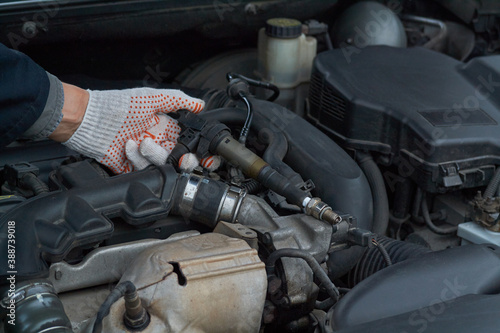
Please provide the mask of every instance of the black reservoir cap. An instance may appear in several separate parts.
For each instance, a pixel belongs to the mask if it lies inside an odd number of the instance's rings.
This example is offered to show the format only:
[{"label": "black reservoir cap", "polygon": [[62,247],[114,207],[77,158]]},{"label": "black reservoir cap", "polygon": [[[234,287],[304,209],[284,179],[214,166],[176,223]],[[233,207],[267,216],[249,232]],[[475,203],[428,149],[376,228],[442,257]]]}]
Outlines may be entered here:
[{"label": "black reservoir cap", "polygon": [[288,39],[292,38],[296,38],[300,36],[302,32],[302,23],[298,20],[286,18],[273,18],[266,21],[265,30],[266,28],[266,34],[271,37]]}]

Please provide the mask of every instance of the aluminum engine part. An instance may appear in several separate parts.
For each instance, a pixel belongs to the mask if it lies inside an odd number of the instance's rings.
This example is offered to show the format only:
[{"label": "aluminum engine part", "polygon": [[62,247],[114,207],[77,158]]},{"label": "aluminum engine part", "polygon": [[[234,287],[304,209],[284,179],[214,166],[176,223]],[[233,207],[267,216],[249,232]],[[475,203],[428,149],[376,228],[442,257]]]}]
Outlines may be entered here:
[{"label": "aluminum engine part", "polygon": [[130,258],[134,258],[146,249],[158,246],[162,244],[174,242],[180,239],[199,235],[198,231],[193,230],[174,234],[167,239],[163,240],[155,239],[147,239],[104,247],[95,249],[87,255],[83,261],[75,265],[68,264],[64,261],[52,264],[49,270],[49,279],[57,293],[70,291],[97,286],[118,281],[129,266],[130,262]]},{"label": "aluminum engine part", "polygon": [[[315,257],[320,263],[324,261],[331,244],[332,234],[332,225],[303,214],[297,214],[279,217],[264,200],[252,195],[247,195],[243,201],[237,218],[238,222],[262,234],[264,243],[268,246],[277,249],[292,248],[305,250]],[[311,304],[316,298],[318,291],[314,284],[313,272],[304,260],[295,258],[282,258],[283,270],[283,279],[286,283],[286,294],[290,306],[301,306],[305,304]]]},{"label": "aluminum engine part", "polygon": [[[210,233],[184,239],[145,250],[132,263],[120,281],[132,281],[136,286],[140,297],[151,317],[151,322],[144,332],[259,332],[267,286],[267,278],[264,267],[255,250],[250,248],[245,241],[214,233]],[[123,298],[112,306],[110,313],[103,322],[103,332],[121,332],[126,331],[122,318],[124,311],[124,303]]]}]

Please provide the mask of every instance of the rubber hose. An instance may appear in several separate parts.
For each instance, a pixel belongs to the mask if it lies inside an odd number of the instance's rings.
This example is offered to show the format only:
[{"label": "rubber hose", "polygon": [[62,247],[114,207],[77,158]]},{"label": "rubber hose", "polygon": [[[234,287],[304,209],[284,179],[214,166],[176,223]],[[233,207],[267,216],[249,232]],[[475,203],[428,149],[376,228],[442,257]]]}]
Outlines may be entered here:
[{"label": "rubber hose", "polygon": [[436,226],[433,222],[429,213],[429,211],[426,199],[426,193],[424,192],[421,205],[422,213],[425,222],[428,228],[433,232],[439,235],[448,235],[455,234],[459,228],[455,227],[443,228]]},{"label": "rubber hose", "polygon": [[[306,179],[311,179],[315,186],[312,195],[317,196],[336,210],[351,214],[355,217],[354,225],[364,230],[372,230],[373,210],[373,202],[369,185],[364,174],[355,161],[337,144],[325,134],[304,119],[284,107],[264,101],[253,101],[256,117],[263,118],[269,128],[276,128],[282,131],[288,143],[288,150],[283,160],[287,164]],[[364,248],[357,246],[353,246],[348,249],[339,251],[329,257],[328,261],[329,273],[332,278],[340,277],[345,274],[352,268],[362,255]]]},{"label": "rubber hose", "polygon": [[[8,303],[2,306],[0,312],[3,317],[3,324],[0,324],[0,331],[8,333],[20,332],[25,333],[38,333],[42,332],[59,333],[69,333],[73,332],[71,323],[65,311],[63,304],[54,289],[53,284],[45,280],[26,280],[13,282],[17,290],[14,294],[11,290],[6,290],[2,287],[2,293],[4,298]],[[7,321],[14,320],[13,326]],[[15,303],[11,303],[14,299]]]},{"label": "rubber hose", "polygon": [[[420,214],[422,203],[423,193],[421,189],[417,188],[413,207],[411,215],[411,221],[416,224],[419,225],[425,225],[426,223],[424,218]],[[431,221],[439,220],[443,220],[446,219],[446,211],[442,209],[442,210],[432,213],[429,214]]]},{"label": "rubber hose", "polygon": [[37,195],[49,192],[49,190],[48,185],[38,178],[35,174],[31,173],[28,173],[23,176],[22,181],[22,185],[33,191],[34,194]]},{"label": "rubber hose", "polygon": [[[251,99],[255,111],[252,129],[258,132],[259,128],[266,129],[275,135],[268,147],[272,145],[274,150],[274,144],[284,136],[287,148],[282,162],[275,159],[283,152],[271,154],[271,160],[264,158],[271,166],[296,184],[291,178],[292,174],[312,180],[315,186],[312,194],[321,198],[334,209],[351,214],[356,218],[356,226],[362,229],[372,230],[373,210],[373,201],[369,185],[364,174],[357,164],[345,151],[326,135],[305,120],[284,107],[270,102]],[[331,277],[339,277],[347,273],[355,264],[363,254],[364,248],[357,246],[337,252],[335,256],[331,256],[328,263]],[[203,111],[200,116],[224,122],[236,122],[243,123],[246,115],[244,110],[226,108],[215,110]]]},{"label": "rubber hose", "polygon": [[204,100],[205,104],[204,113],[210,110],[228,107],[234,106],[237,102],[233,100],[227,95],[226,91],[215,89],[210,89],[202,94],[198,94],[197,96],[190,95],[190,96],[199,98]]},{"label": "rubber hose", "polygon": [[335,300],[331,299],[333,298],[329,298],[323,301],[316,301],[315,304],[315,308],[321,310],[325,310],[325,311],[332,307],[335,303]]},{"label": "rubber hose", "polygon": [[[373,246],[373,248],[366,249],[363,255],[354,268],[349,272],[348,283],[352,287],[373,274],[387,267],[386,263],[383,256],[377,248]],[[383,236],[379,236],[376,241],[384,246],[393,264],[417,257],[432,251],[424,246],[397,240]]]},{"label": "rubber hose", "polygon": [[[315,308],[317,309],[326,311],[332,307],[336,302],[332,298],[328,298],[328,299],[321,301],[316,300],[315,304]],[[336,288],[338,289],[340,293],[344,294],[351,290],[349,289],[351,288]]]},{"label": "rubber hose", "polygon": [[483,196],[484,198],[493,197],[495,196],[500,185],[500,167],[498,167],[492,179],[489,183],[485,191]]},{"label": "rubber hose", "polygon": [[254,179],[252,179],[248,181],[244,183],[243,183],[241,187],[246,190],[248,194],[255,194],[260,190],[261,186],[261,184],[257,181]]},{"label": "rubber hose", "polygon": [[321,283],[330,297],[330,298],[337,302],[341,294],[337,288],[329,278],[327,274],[313,256],[309,253],[303,250],[289,248],[291,249],[281,249],[277,250],[270,254],[266,262],[266,271],[270,274],[274,274],[275,264],[277,260],[284,257],[299,258],[304,260],[309,266],[313,272],[316,277]]},{"label": "rubber hose", "polygon": [[387,194],[383,177],[377,165],[370,154],[361,152],[357,152],[357,157],[358,163],[367,178],[372,194],[374,211],[373,216],[373,232],[380,235],[384,235],[388,227],[390,214],[389,209],[389,204]]},{"label": "rubber hose", "polygon": [[237,73],[227,73],[226,77],[228,78],[228,81],[237,78],[244,80],[251,86],[263,88],[271,91],[274,93],[266,100],[272,102],[276,100],[279,97],[280,93],[280,89],[275,85],[268,82],[261,81],[253,79]]}]

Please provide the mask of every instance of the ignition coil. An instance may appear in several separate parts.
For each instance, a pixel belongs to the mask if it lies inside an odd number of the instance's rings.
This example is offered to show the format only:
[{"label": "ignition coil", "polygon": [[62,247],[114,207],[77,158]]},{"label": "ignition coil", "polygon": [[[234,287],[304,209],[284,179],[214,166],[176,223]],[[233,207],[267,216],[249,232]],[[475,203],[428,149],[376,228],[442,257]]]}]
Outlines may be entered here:
[{"label": "ignition coil", "polygon": [[211,155],[219,155],[232,165],[239,168],[248,176],[258,181],[264,186],[285,197],[287,201],[304,209],[305,213],[333,225],[342,221],[342,217],[333,211],[331,207],[318,198],[310,198],[308,193],[297,187],[287,178],[281,174],[243,144],[233,138],[228,127],[222,123],[200,120],[199,116],[188,112],[180,111],[178,121],[185,130],[189,130],[189,136],[184,136],[173,150],[167,162],[173,163],[185,153],[194,151],[195,146],[198,158],[205,158]]},{"label": "ignition coil", "polygon": [[318,198],[311,199],[306,192],[295,186],[285,177],[279,173],[261,158],[236,140],[231,136],[228,128],[221,124],[217,126],[211,127],[205,127],[201,132],[201,137],[197,152],[202,158],[211,154],[216,154],[221,156],[234,165],[240,168],[244,173],[260,182],[264,186],[285,197],[289,202],[298,206],[304,209],[306,214],[310,215],[318,219],[323,220],[332,224],[336,224],[342,221],[341,216],[334,212],[332,208]]}]

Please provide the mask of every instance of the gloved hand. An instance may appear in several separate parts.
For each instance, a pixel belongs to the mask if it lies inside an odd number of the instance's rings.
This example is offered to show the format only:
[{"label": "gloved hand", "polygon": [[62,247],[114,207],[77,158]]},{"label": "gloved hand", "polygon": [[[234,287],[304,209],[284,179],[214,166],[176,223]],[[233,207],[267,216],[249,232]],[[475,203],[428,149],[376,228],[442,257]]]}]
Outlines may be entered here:
[{"label": "gloved hand", "polygon": [[159,122],[153,127],[139,135],[135,135],[131,139],[127,141],[125,148],[125,153],[127,158],[133,165],[135,170],[141,170],[151,164],[158,165],[164,165],[169,154],[174,148],[181,129],[180,128],[175,120],[168,116],[163,114],[158,114]]},{"label": "gloved hand", "polygon": [[[134,164],[137,170],[146,167],[149,163],[162,164],[175,145],[180,129],[175,120],[163,114],[182,109],[197,113],[203,109],[204,104],[202,100],[190,97],[179,90],[161,90],[149,88],[135,88],[135,89],[100,91],[89,91],[90,95],[87,108],[82,122],[74,134],[63,144],[87,156],[95,158],[99,162],[109,167],[116,174],[133,171]],[[126,157],[126,146],[130,160]]]},{"label": "gloved hand", "polygon": [[193,171],[195,167],[199,166],[199,165],[206,169],[210,172],[217,170],[221,164],[222,160],[220,156],[217,155],[209,156],[200,160],[195,154],[191,153],[183,154],[179,161],[179,167],[181,171],[189,173]]}]

